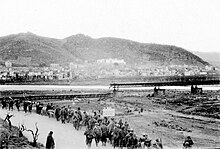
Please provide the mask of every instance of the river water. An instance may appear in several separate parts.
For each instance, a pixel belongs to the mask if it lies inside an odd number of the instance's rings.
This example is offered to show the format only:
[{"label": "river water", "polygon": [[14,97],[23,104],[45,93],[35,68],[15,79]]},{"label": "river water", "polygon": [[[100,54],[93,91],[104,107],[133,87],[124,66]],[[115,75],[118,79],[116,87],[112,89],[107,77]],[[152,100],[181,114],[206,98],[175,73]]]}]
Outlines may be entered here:
[{"label": "river water", "polygon": [[[114,89],[110,88],[108,87],[110,86],[103,86],[99,85],[93,86],[95,85],[87,86],[80,86],[60,85],[0,85],[0,91],[13,90],[86,90],[102,90],[109,91]],[[161,89],[173,89],[186,90],[190,90],[191,88],[191,86],[162,86]],[[155,88],[153,87],[122,87],[118,89],[121,90],[149,90]],[[206,85],[202,86],[197,86],[203,88],[203,90],[220,90],[220,85]]]}]

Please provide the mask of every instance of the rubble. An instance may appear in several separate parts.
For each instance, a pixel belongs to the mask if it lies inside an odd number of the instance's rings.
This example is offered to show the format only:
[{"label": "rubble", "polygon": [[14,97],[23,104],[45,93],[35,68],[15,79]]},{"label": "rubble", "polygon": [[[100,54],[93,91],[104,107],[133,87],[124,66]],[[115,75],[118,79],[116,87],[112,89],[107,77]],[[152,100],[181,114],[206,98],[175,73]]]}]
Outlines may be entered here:
[{"label": "rubble", "polygon": [[186,128],[184,128],[176,124],[173,124],[176,122],[171,121],[167,121],[163,120],[159,122],[154,121],[153,124],[157,127],[165,127],[171,129],[178,130],[176,131],[181,131],[192,132],[192,131]]}]

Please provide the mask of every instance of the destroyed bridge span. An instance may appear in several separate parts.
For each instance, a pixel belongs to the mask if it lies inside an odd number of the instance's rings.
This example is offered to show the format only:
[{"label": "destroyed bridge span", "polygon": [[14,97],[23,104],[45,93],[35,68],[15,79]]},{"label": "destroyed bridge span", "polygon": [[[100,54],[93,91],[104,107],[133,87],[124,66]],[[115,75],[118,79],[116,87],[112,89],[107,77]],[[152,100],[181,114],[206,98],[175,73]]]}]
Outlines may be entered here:
[{"label": "destroyed bridge span", "polygon": [[[29,100],[33,101],[40,100],[52,100],[50,99],[57,100],[65,100],[63,99],[71,100],[79,98],[81,99],[88,98],[99,98],[99,100],[101,100],[112,97],[112,93],[110,92],[106,93],[88,93],[72,94],[50,94],[34,95],[25,95],[27,96],[19,95],[12,95],[8,98],[23,100]],[[1,97],[0,99],[1,101]]]},{"label": "destroyed bridge span", "polygon": [[119,87],[152,87],[169,86],[186,86],[209,85],[216,85],[220,84],[220,78],[218,77],[209,77],[200,76],[196,77],[180,77],[173,79],[161,78],[163,79],[155,79],[155,81],[143,82],[130,82],[112,83],[110,84],[110,88],[113,88],[113,91],[115,91],[119,90]]}]

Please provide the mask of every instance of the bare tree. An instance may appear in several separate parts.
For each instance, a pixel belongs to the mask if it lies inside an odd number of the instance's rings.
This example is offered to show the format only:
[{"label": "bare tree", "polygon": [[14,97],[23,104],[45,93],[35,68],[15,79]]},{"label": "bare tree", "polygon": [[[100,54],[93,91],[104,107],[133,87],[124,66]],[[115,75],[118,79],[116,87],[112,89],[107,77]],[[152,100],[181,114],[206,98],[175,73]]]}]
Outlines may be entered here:
[{"label": "bare tree", "polygon": [[4,121],[8,121],[9,125],[9,129],[11,130],[12,124],[10,120],[10,119],[13,115],[14,114],[9,115],[11,114],[7,114],[4,120]]},{"label": "bare tree", "polygon": [[35,147],[37,146],[37,142],[39,134],[39,130],[37,126],[37,121],[35,124],[36,129],[35,132],[33,130],[29,129],[28,130],[25,126],[24,128],[23,126],[24,130],[31,132],[33,138],[33,142],[32,146]]},{"label": "bare tree", "polygon": [[8,125],[4,124],[2,125],[4,129],[3,130],[1,133],[0,137],[1,143],[0,149],[1,148],[7,149],[10,148],[17,148],[23,146],[28,145],[26,141],[23,139],[21,139],[15,138],[17,131],[16,133],[16,129],[13,129],[8,131]]}]

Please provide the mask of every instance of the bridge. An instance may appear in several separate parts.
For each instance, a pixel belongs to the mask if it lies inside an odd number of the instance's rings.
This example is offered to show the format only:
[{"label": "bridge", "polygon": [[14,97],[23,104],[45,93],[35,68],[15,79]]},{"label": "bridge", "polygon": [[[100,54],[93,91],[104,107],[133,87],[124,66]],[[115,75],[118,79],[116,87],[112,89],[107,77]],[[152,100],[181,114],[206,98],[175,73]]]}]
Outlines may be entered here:
[{"label": "bridge", "polygon": [[29,100],[33,101],[38,100],[42,100],[49,99],[47,100],[53,99],[62,100],[66,99],[70,99],[81,98],[81,99],[88,98],[95,98],[104,99],[108,97],[112,97],[112,93],[110,92],[106,93],[88,93],[72,94],[50,94],[34,95],[25,95],[27,96],[19,95],[21,96],[17,95],[13,95],[9,97],[12,97],[14,99],[25,100]]},{"label": "bridge", "polygon": [[124,86],[122,87],[128,86],[126,87],[136,86],[134,87],[140,86],[144,87],[161,86],[181,86],[198,85],[213,85],[220,84],[220,80],[205,80],[203,81],[192,81],[186,82],[178,81],[162,82],[132,82],[116,83],[112,83],[111,82],[110,87],[117,88],[119,88],[119,86]]},{"label": "bridge", "polygon": [[[202,88],[197,88],[197,85],[216,85],[220,84],[220,80],[218,76],[213,77],[199,76],[193,76],[189,77],[176,77],[171,78],[165,77],[157,78],[156,76],[156,80],[160,80],[153,82],[151,79],[151,82],[130,82],[112,83],[110,84],[110,88],[113,88],[114,93],[115,92],[119,90],[119,87],[153,87],[168,86],[191,86],[191,90],[193,93],[192,89],[200,89]],[[192,86],[196,86],[195,88]]]}]

